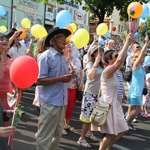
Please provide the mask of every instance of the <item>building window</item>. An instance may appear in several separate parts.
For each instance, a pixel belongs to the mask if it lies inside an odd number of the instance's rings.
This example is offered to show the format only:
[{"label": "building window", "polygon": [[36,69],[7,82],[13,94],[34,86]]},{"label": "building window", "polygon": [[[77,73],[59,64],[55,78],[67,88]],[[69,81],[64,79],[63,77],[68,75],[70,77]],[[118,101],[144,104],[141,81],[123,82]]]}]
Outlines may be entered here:
[{"label": "building window", "polygon": [[73,19],[75,22],[76,20],[76,10],[74,10]]},{"label": "building window", "polygon": [[49,12],[53,12],[53,8],[52,7],[48,7],[47,11]]},{"label": "building window", "polygon": [[90,31],[90,33],[94,33],[95,31],[95,23],[90,23],[89,33]]},{"label": "building window", "polygon": [[84,24],[87,24],[87,14],[84,14]]},{"label": "building window", "polygon": [[122,32],[120,30],[120,25],[118,25],[118,32]]}]

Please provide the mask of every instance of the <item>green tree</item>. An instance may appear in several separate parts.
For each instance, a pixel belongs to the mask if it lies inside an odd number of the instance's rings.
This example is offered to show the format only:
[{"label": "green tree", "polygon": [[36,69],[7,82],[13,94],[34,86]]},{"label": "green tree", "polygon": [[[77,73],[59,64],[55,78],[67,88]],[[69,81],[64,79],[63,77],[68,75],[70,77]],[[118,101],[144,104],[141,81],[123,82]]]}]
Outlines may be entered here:
[{"label": "green tree", "polygon": [[146,18],[148,19],[145,20],[145,22],[143,22],[140,24],[141,28],[141,30],[139,30],[140,38],[141,39],[142,39],[148,34],[150,38],[150,16]]},{"label": "green tree", "polygon": [[[86,6],[82,8],[88,12],[90,12],[94,15],[93,16],[91,16],[91,20],[92,19],[98,18],[99,19],[99,23],[102,23],[105,17],[106,14],[107,18],[109,16],[112,14],[114,7],[116,7],[116,9],[120,11],[121,20],[123,21],[124,20],[128,20],[127,8],[128,6],[131,2],[135,2],[135,0],[84,0],[86,4]],[[82,0],[71,0],[71,3],[75,3],[80,4],[82,3]],[[136,2],[141,2],[146,3],[150,1],[148,0],[136,0]],[[64,2],[64,0],[56,0],[56,2],[59,4],[63,4]],[[41,2],[46,3],[49,1],[47,0],[37,0],[39,1],[43,1]],[[55,1],[55,0],[53,0],[51,1]]]}]

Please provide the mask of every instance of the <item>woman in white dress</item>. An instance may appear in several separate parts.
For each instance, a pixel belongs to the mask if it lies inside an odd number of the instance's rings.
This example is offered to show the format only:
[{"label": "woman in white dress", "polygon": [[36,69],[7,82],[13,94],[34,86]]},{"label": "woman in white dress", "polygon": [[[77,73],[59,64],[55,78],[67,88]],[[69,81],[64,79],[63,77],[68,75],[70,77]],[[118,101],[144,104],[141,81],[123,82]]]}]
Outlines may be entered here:
[{"label": "woman in white dress", "polygon": [[104,150],[108,149],[110,150],[113,144],[125,134],[128,130],[128,126],[125,119],[124,120],[124,116],[121,104],[118,97],[117,91],[119,84],[118,78],[117,75],[117,71],[121,66],[124,61],[127,54],[128,47],[132,39],[132,34],[129,34],[123,47],[119,55],[113,50],[109,50],[106,52],[104,54],[103,58],[107,66],[104,70],[101,77],[101,96],[98,101],[102,105],[108,105],[110,106],[110,110],[109,110],[106,123],[102,126],[100,127],[100,131],[105,134],[104,135],[103,139],[101,140],[99,150]]}]

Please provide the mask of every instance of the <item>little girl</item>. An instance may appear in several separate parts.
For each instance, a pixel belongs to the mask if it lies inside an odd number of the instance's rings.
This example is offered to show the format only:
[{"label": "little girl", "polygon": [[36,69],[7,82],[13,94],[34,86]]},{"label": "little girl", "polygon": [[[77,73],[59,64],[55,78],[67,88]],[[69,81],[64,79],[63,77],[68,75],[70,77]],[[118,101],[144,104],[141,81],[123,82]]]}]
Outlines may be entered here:
[{"label": "little girl", "polygon": [[145,118],[150,117],[150,114],[148,113],[148,109],[150,106],[150,74],[149,72],[146,76],[146,82],[147,92],[148,90],[147,95],[143,95],[142,103],[143,103],[142,107],[142,111],[141,116],[143,117],[147,117]]}]

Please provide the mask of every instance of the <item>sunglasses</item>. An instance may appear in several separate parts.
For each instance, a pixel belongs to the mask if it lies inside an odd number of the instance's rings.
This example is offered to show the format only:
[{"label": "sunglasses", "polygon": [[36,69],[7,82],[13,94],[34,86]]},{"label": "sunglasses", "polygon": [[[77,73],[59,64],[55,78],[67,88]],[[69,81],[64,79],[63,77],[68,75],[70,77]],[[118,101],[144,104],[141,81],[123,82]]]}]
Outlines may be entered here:
[{"label": "sunglasses", "polygon": [[137,49],[141,49],[141,46],[136,46]]},{"label": "sunglasses", "polygon": [[114,57],[117,58],[118,57],[118,53],[117,55],[116,53]]}]

